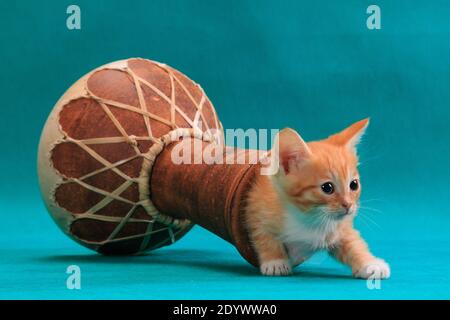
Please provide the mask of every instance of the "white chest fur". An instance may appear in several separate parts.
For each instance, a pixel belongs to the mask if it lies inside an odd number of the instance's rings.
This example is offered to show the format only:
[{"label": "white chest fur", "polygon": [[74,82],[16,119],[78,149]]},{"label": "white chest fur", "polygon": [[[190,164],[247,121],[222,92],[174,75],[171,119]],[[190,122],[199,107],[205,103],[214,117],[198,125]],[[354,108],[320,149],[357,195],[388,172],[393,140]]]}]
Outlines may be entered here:
[{"label": "white chest fur", "polygon": [[299,260],[305,259],[312,255],[314,252],[322,249],[326,249],[331,246],[335,237],[337,228],[337,222],[326,218],[322,216],[318,212],[314,212],[306,214],[301,212],[298,208],[291,204],[287,204],[286,207],[284,226],[280,240],[286,245],[290,259]]}]

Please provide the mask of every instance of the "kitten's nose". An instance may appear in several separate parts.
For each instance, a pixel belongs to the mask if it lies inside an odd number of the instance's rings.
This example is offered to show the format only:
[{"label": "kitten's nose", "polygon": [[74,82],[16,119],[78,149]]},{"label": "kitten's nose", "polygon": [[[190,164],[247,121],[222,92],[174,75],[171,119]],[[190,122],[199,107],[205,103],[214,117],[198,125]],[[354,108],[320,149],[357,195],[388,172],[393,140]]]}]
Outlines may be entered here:
[{"label": "kitten's nose", "polygon": [[344,208],[345,214],[348,214],[350,210],[351,204],[349,202],[345,201],[343,203],[342,201],[342,205],[341,203],[343,210]]}]

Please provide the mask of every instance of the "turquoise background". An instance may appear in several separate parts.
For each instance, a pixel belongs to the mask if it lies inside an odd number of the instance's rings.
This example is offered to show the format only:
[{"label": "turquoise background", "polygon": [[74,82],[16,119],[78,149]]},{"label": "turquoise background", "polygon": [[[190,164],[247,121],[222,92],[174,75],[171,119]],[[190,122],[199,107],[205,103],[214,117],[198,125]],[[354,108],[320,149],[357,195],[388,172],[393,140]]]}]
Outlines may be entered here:
[{"label": "turquoise background", "polygon": [[[450,102],[450,1],[374,1],[381,7],[382,30],[367,30],[366,9],[373,1],[84,1],[0,1],[1,78],[0,129],[1,144],[0,171],[0,298],[176,298],[273,298],[303,299],[314,298],[450,298],[449,138]],[[357,225],[376,254],[386,259],[392,266],[392,279],[382,282],[382,290],[368,290],[365,281],[352,279],[349,270],[320,253],[288,278],[263,278],[237,254],[234,248],[215,236],[197,227],[178,243],[143,257],[104,258],[79,246],[63,235],[52,222],[40,199],[35,162],[40,132],[53,105],[70,85],[91,69],[111,61],[137,56],[164,62],[180,70],[202,85],[213,102],[225,128],[296,128],[306,140],[320,139],[368,115],[372,121],[361,147],[361,172],[364,186],[363,205],[372,208],[361,210]],[[66,7],[73,2],[82,8],[82,29],[71,31],[66,28]],[[82,290],[66,290],[66,266],[78,264],[82,271]]]}]

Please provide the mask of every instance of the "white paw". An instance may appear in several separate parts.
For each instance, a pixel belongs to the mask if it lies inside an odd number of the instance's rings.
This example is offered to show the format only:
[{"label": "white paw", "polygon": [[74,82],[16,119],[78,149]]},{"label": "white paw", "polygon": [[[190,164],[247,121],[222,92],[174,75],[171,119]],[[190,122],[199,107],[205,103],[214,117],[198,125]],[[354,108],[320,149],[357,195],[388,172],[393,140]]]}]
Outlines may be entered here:
[{"label": "white paw", "polygon": [[292,270],[290,265],[288,261],[286,260],[279,259],[277,260],[272,260],[267,262],[263,262],[260,266],[260,270],[263,275],[272,276],[279,276],[288,275],[292,273]]},{"label": "white paw", "polygon": [[366,264],[354,273],[354,276],[358,278],[367,279],[386,279],[390,277],[390,269],[389,265],[383,260],[378,258],[373,260]]}]

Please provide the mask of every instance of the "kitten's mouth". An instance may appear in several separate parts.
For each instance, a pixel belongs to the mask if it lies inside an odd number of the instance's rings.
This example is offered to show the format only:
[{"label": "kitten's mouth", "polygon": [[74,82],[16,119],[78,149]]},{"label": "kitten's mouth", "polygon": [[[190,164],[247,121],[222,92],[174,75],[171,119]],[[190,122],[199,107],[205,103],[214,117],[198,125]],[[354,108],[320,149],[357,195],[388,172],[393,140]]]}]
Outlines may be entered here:
[{"label": "kitten's mouth", "polygon": [[341,220],[348,216],[352,215],[351,214],[350,212],[342,212],[344,213],[339,213],[335,215],[335,219]]},{"label": "kitten's mouth", "polygon": [[330,214],[333,218],[333,219],[338,220],[343,220],[344,218],[352,216],[354,214],[353,210],[348,210],[344,211],[337,212]]},{"label": "kitten's mouth", "polygon": [[321,209],[323,215],[323,212],[328,218],[329,219],[333,221],[340,221],[344,219],[353,215],[355,211],[351,210],[337,210]]}]

